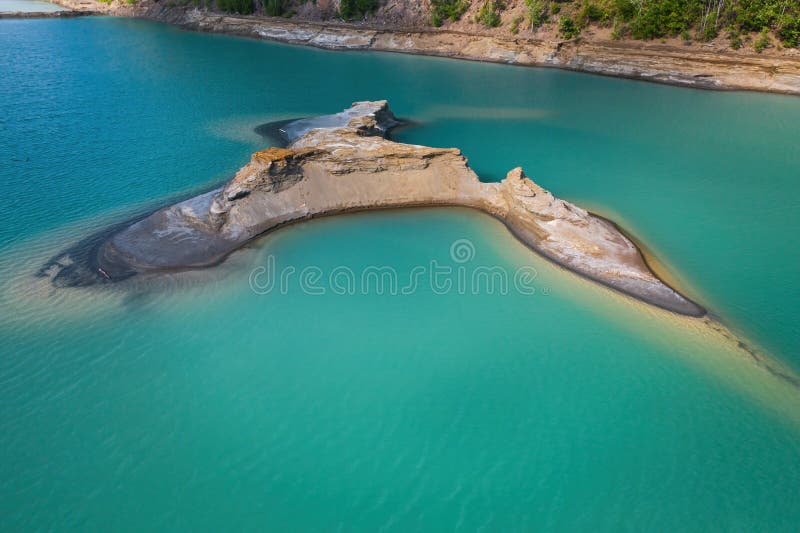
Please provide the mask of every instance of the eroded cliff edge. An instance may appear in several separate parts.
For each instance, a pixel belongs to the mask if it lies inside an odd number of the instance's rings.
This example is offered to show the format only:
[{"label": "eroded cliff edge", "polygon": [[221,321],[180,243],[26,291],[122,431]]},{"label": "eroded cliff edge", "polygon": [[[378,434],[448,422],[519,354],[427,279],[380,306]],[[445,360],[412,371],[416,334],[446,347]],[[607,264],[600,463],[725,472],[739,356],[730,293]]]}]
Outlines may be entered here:
[{"label": "eroded cliff edge", "polygon": [[702,317],[705,310],[664,283],[650,270],[636,245],[613,224],[553,195],[528,179],[520,168],[513,169],[501,183],[482,183],[458,149],[444,149],[397,143],[385,138],[388,131],[398,123],[385,101],[358,103],[338,114],[290,122],[281,129],[288,142],[287,148],[270,148],[256,152],[231,181],[217,189],[157,211],[144,218],[104,237],[93,250],[91,260],[97,275],[112,281],[147,272],[204,267],[213,265],[250,240],[281,225],[318,216],[380,208],[449,205],[476,208],[501,220],[525,244],[549,259],[577,273],[639,299],[680,314]]}]

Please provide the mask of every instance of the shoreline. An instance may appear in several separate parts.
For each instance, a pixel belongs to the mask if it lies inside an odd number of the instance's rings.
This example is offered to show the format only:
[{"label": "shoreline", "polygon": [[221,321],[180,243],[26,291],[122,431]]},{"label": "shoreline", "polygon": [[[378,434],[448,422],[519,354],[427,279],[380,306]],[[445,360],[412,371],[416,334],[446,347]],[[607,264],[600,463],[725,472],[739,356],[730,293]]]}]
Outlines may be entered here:
[{"label": "shoreline", "polygon": [[[230,256],[266,237],[283,229],[302,224],[308,221],[387,211],[393,211],[433,209],[439,210],[462,209],[499,222],[508,232],[510,236],[526,250],[557,268],[608,289],[624,298],[629,298],[670,313],[691,318],[713,318],[713,314],[691,297],[683,294],[683,288],[665,278],[653,269],[650,256],[639,247],[639,241],[634,241],[644,264],[653,271],[653,276],[661,283],[679,293],[699,310],[695,313],[677,311],[655,298],[630,293],[600,277],[594,277],[548,255],[535,247],[505,219],[478,206],[452,202],[434,203],[421,202],[349,208],[322,212],[282,222],[263,231],[242,242],[238,247],[221,253],[209,259],[206,263],[189,266],[174,266],[147,268],[148,272],[155,275],[205,270],[224,264]],[[99,254],[107,239],[146,219],[157,212],[170,207],[173,203],[165,203],[163,207],[133,217],[102,229],[53,255],[37,272],[37,277],[48,277],[47,271],[59,264],[59,260],[67,255],[77,260],[76,266],[86,266],[92,271],[100,271],[107,282],[117,283],[125,281],[136,274],[132,272],[122,276],[112,278],[102,270]],[[633,241],[630,234],[613,221],[589,211],[590,216],[599,218],[612,225],[625,236]],[[94,285],[98,278],[86,275],[81,279],[88,285]],[[74,278],[62,286],[77,287],[84,286]],[[215,192],[217,188],[207,192]]]},{"label": "shoreline", "polygon": [[89,248],[73,247],[54,256],[39,270],[57,286],[71,286],[124,280],[137,274],[206,268],[223,262],[231,253],[277,228],[311,219],[365,211],[404,208],[457,206],[476,209],[502,222],[514,237],[533,251],[565,269],[662,309],[699,318],[707,311],[654,274],[641,250],[612,222],[559,199],[529,180],[520,167],[511,170],[501,183],[481,182],[459,150],[400,144],[388,139],[388,131],[398,123],[385,101],[358,102],[340,113],[290,122],[280,130],[289,143],[287,148],[270,148],[253,153],[251,159],[226,185],[155,211],[144,218],[80,243]]},{"label": "shoreline", "polygon": [[[425,209],[463,209],[498,221],[521,246],[556,267],[591,282],[597,283],[625,298],[631,298],[665,311],[695,318],[712,315],[693,297],[683,294],[684,288],[675,279],[667,279],[653,264],[654,259],[641,241],[612,219],[588,210],[588,214],[609,224],[633,243],[644,266],[649,269],[658,281],[677,292],[703,312],[695,314],[677,312],[656,298],[633,295],[601,277],[590,275],[542,252],[528,240],[505,218],[481,206],[448,201],[436,202],[405,203],[352,207],[310,214],[296,219],[287,220],[254,235],[234,248],[210,258],[203,264],[191,266],[148,268],[151,273],[156,274],[213,268],[226,262],[230,256],[248,245],[284,228],[312,220],[380,211],[391,211]],[[48,277],[49,270],[60,265],[64,257],[70,257],[73,267],[62,268],[57,278],[65,277],[65,286],[81,286],[96,284],[97,276],[91,273],[101,272],[105,281],[114,282],[123,281],[136,274],[125,275],[112,278],[101,269],[100,250],[108,239],[172,205],[183,203],[197,197],[215,193],[221,190],[225,183],[198,190],[191,193],[166,199],[131,216],[93,233],[53,255],[37,272],[37,277]],[[255,129],[261,136],[274,138],[271,146],[284,148],[289,144],[279,133],[284,126],[304,119],[295,118],[260,124]],[[386,138],[391,140],[391,131],[400,127],[409,127],[409,122],[401,121],[386,132]]]},{"label": "shoreline", "polygon": [[788,52],[779,55],[701,50],[699,46],[683,47],[647,41],[570,40],[566,41],[537,39],[532,37],[495,35],[488,33],[426,27],[391,27],[338,22],[319,22],[253,15],[233,15],[140,0],[136,5],[103,4],[92,0],[54,0],[54,3],[75,11],[90,11],[94,14],[135,17],[171,24],[185,30],[238,36],[332,50],[362,50],[400,53],[532,67],[544,67],[700,89],[749,91],[795,95],[800,95],[800,53]]},{"label": "shoreline", "polygon": [[22,12],[18,11],[12,12],[0,12],[0,19],[33,19],[56,18],[73,18],[102,15],[101,13],[93,11],[74,11],[67,10],[63,11],[43,12]]},{"label": "shoreline", "polygon": [[[768,351],[755,342],[747,338],[739,327],[732,327],[724,323],[720,317],[709,311],[703,316],[692,316],[671,311],[651,302],[645,301],[600,282],[599,286],[606,290],[611,288],[611,292],[629,304],[636,304],[655,309],[685,327],[688,321],[700,320],[710,333],[729,343],[730,348],[738,354],[744,355],[758,368],[784,383],[795,388],[800,388],[800,379],[778,358],[771,357]],[[474,207],[456,204],[448,205],[425,205],[357,210],[334,214],[327,214],[311,217],[305,220],[290,221],[256,236],[241,247],[227,254],[215,264],[220,265],[226,263],[231,256],[252,245],[263,246],[257,242],[262,239],[268,239],[283,231],[300,225],[307,221],[323,222],[328,219],[351,216],[367,216],[387,211],[443,210],[462,211],[479,218],[497,222],[504,232],[512,239],[514,252],[531,253],[555,269],[568,272],[586,283],[586,287],[596,286],[597,281],[539,253],[515,234],[504,221],[483,210]],[[113,223],[101,232],[106,233],[128,226],[149,215],[139,214],[125,220]],[[209,271],[204,266],[192,269],[177,269],[173,271],[153,272],[156,277],[162,273],[180,273]],[[44,279],[48,278],[40,271],[34,276]],[[649,254],[640,249],[642,253],[649,262]],[[669,286],[676,286],[670,281]],[[67,248],[74,248],[74,244]]]},{"label": "shoreline", "polygon": [[569,42],[552,42],[521,38],[514,39],[448,30],[421,29],[393,30],[338,24],[292,21],[267,17],[241,17],[189,11],[176,14],[170,10],[153,14],[146,14],[143,18],[170,23],[186,30],[234,35],[333,50],[363,50],[400,53],[532,67],[545,67],[694,88],[718,90],[745,90],[800,95],[800,59],[778,59],[770,57],[742,56],[722,57],[718,54],[685,51],[671,47],[627,42],[623,43],[576,44]]}]

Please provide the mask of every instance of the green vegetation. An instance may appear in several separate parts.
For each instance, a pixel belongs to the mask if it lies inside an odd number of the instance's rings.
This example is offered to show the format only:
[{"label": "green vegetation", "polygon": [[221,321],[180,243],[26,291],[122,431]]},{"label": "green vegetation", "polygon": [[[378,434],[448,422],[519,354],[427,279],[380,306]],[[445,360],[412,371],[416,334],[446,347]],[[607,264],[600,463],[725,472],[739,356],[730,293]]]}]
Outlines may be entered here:
[{"label": "green vegetation", "polygon": [[581,30],[576,26],[574,22],[570,17],[565,16],[560,18],[559,25],[559,33],[566,39],[571,39],[578,36]]},{"label": "green vegetation", "polygon": [[[532,31],[555,18],[560,36],[566,39],[576,38],[583,29],[592,24],[613,28],[611,38],[660,39],[679,36],[687,45],[694,39],[708,42],[722,35],[726,36],[732,48],[737,50],[749,42],[759,53],[774,44],[773,38],[777,39],[777,47],[797,48],[800,44],[800,0],[525,0],[526,14],[513,17],[510,26],[511,34],[517,34],[527,18]],[[272,16],[291,16],[292,12],[287,12],[290,0],[216,0],[217,8],[230,13],[249,14],[257,10]],[[431,0],[431,21],[434,26],[440,26],[446,21],[458,21],[470,7],[470,0]],[[379,8],[380,0],[341,0],[339,15],[346,20],[360,19]],[[488,28],[498,27],[501,23],[501,13],[506,7],[505,0],[484,0],[475,18],[476,22]],[[210,6],[213,0],[169,0],[169,5],[183,5]],[[132,4],[138,0],[122,0]]]},{"label": "green vegetation", "polygon": [[511,33],[516,35],[519,31],[519,25],[524,21],[524,17],[520,16],[516,16],[512,20],[510,28]]},{"label": "green vegetation", "polygon": [[286,0],[263,0],[264,11],[267,15],[274,16],[279,16],[283,15],[286,7]]},{"label": "green vegetation", "polygon": [[375,11],[379,5],[379,0],[341,0],[339,13],[342,19],[347,20],[361,19],[366,15]]},{"label": "green vegetation", "polygon": [[446,19],[454,22],[460,19],[463,14],[469,9],[470,4],[469,0],[431,0],[432,12],[432,22],[434,26],[439,27]]},{"label": "green vegetation", "polygon": [[618,40],[623,38],[627,33],[628,29],[622,22],[619,18],[615,17],[613,21],[613,28],[611,36],[613,40]]},{"label": "green vegetation", "polygon": [[575,24],[580,28],[586,27],[591,22],[606,23],[613,18],[610,11],[593,2],[586,1],[582,5],[576,16]]},{"label": "green vegetation", "polygon": [[528,12],[528,16],[532,30],[541,26],[548,18],[548,11],[549,3],[545,0],[526,0],[525,2]]},{"label": "green vegetation", "polygon": [[702,27],[699,35],[699,39],[707,43],[717,37],[718,33],[716,26],[708,21],[703,21],[705,22]]},{"label": "green vegetation", "polygon": [[739,49],[743,46],[743,42],[740,33],[735,29],[731,27],[728,34],[729,39],[731,48],[735,50]]},{"label": "green vegetation", "polygon": [[796,48],[800,45],[800,16],[796,16],[793,18],[785,17],[782,21],[780,26],[777,31],[777,34],[783,42],[785,46],[789,47]]},{"label": "green vegetation", "polygon": [[250,14],[254,12],[254,6],[252,0],[217,0],[217,7],[221,10],[229,13],[246,14]]},{"label": "green vegetation", "polygon": [[505,9],[505,3],[501,0],[487,0],[481,7],[476,17],[476,21],[487,27],[493,28],[499,26],[501,23],[501,18],[499,12]]},{"label": "green vegetation", "polygon": [[[797,47],[800,42],[800,1],[796,0],[579,0],[572,3],[565,3],[565,9],[578,31],[593,22],[606,26],[614,24],[613,37],[620,38],[628,33],[636,39],[660,39],[672,36],[680,36],[687,40],[690,30],[696,39],[709,41],[717,37],[722,29],[727,29],[732,47],[742,47],[742,35],[750,32],[773,31],[786,47]],[[768,36],[759,38],[765,48],[770,43]],[[533,4],[545,0],[525,0],[529,8]],[[551,8],[551,13],[555,14],[556,10]]]},{"label": "green vegetation", "polygon": [[754,44],[754,48],[757,53],[761,53],[765,49],[771,44],[771,40],[767,28],[764,28],[757,39]]}]

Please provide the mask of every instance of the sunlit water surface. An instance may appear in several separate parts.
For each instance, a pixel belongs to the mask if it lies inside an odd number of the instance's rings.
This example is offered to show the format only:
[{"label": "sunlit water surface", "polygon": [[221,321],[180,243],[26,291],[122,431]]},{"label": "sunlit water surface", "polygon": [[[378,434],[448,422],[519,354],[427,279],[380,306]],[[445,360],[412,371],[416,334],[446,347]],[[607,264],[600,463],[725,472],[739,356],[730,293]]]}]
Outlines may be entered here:
[{"label": "sunlit water surface", "polygon": [[[182,31],[140,20],[88,19],[0,21],[0,184],[5,200],[0,223],[0,529],[396,530],[736,530],[793,531],[800,520],[800,389],[774,371],[792,377],[800,370],[798,315],[800,151],[796,151],[800,99],[770,95],[702,92],[561,72],[386,54],[337,53]],[[95,230],[225,181],[265,142],[252,129],[265,122],[336,111],[356,100],[382,98],[416,126],[396,133],[400,141],[461,148],[483,180],[498,180],[516,164],[556,194],[618,220],[646,245],[671,278],[714,312],[715,321],[686,319],[650,308],[558,269],[521,246],[494,219],[463,209],[402,210],[318,220],[269,234],[215,269],[83,289],[56,289],[34,273],[51,255]],[[534,294],[450,290],[444,295],[424,279],[410,294],[336,294],[327,275],[342,266],[359,273],[371,266],[391,266],[402,281],[433,260],[455,268],[535,269]],[[325,294],[307,294],[293,276],[284,291],[253,292],[250,272],[274,260],[278,270],[319,268]],[[464,238],[475,252],[463,264],[453,261],[450,245]],[[758,350],[756,359],[739,342]]]}]

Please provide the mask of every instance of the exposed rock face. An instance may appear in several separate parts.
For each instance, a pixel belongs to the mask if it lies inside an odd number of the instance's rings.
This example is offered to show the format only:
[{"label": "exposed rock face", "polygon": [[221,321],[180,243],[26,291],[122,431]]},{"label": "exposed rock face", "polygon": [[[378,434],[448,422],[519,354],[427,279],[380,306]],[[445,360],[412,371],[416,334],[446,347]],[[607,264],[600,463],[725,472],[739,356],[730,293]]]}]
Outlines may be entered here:
[{"label": "exposed rock face", "polygon": [[650,271],[635,245],[611,223],[554,196],[528,179],[519,168],[512,170],[501,183],[481,183],[458,149],[443,149],[396,143],[384,137],[388,130],[397,123],[385,101],[357,103],[343,113],[288,123],[283,130],[290,143],[287,148],[272,148],[256,152],[231,181],[219,189],[163,209],[113,235],[98,248],[98,271],[108,278],[117,279],[139,272],[208,266],[214,264],[252,238],[283,224],[319,215],[378,208],[426,205],[459,205],[480,209],[502,220],[525,243],[548,258],[576,272],[645,301],[679,313],[698,316],[705,311],[664,284]]}]

